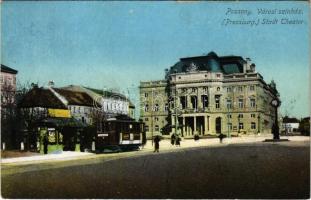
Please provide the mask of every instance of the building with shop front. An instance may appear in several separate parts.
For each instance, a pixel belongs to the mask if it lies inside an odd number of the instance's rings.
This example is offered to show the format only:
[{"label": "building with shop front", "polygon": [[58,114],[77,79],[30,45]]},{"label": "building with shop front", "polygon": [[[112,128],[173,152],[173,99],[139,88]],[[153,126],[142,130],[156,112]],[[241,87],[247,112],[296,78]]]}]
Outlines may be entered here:
[{"label": "building with shop front", "polygon": [[[100,94],[93,92],[90,88],[86,88],[82,86],[74,86],[72,85],[60,88],[54,87],[54,82],[49,82],[49,87],[39,87],[34,84],[32,89],[26,93],[19,103],[19,108],[24,125],[21,126],[24,131],[24,135],[23,142],[31,149],[42,149],[42,138],[44,138],[47,134],[50,146],[55,146],[54,151],[58,148],[66,150],[75,150],[76,145],[82,145],[90,150],[93,137],[96,132],[96,122],[121,115],[131,116],[131,110],[134,108],[127,98],[117,98],[117,93],[103,98]],[[111,104],[106,105],[107,102]],[[118,95],[123,97],[121,94]]]},{"label": "building with shop front", "polygon": [[245,59],[240,56],[218,56],[215,52],[210,52],[209,54],[202,56],[182,58],[173,66],[166,70],[165,79],[156,81],[148,81],[140,82],[140,117],[145,123],[146,132],[148,138],[159,134],[168,136],[174,133],[186,138],[190,138],[196,135],[203,136],[214,135],[221,133],[228,135],[269,133],[275,118],[274,109],[270,103],[274,98],[278,98],[278,92],[273,81],[268,85],[263,78],[256,70],[255,66],[248,57]]}]

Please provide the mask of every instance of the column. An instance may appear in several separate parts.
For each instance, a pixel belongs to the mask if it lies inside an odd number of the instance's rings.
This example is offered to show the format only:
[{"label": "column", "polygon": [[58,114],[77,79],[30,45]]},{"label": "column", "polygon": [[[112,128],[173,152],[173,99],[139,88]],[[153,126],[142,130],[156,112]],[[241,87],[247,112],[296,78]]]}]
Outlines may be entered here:
[{"label": "column", "polygon": [[196,120],[196,116],[194,116],[194,127],[193,134],[196,134],[197,133]]},{"label": "column", "polygon": [[183,133],[184,137],[186,134],[185,129],[186,131],[185,127],[186,129],[185,125],[186,127],[185,118],[184,116],[183,118]]},{"label": "column", "polygon": [[206,121],[208,121],[207,126],[208,127],[207,130],[209,133],[210,129],[210,116],[207,116],[208,120]]},{"label": "column", "polygon": [[204,134],[206,135],[208,132],[208,116],[204,116]]},{"label": "column", "polygon": [[173,114],[172,114],[171,118],[172,124],[172,132],[174,135],[175,131],[175,127],[176,123],[175,122],[175,118]]},{"label": "column", "polygon": [[187,108],[191,108],[192,104],[191,103],[191,96],[187,94],[186,98],[187,100]]}]

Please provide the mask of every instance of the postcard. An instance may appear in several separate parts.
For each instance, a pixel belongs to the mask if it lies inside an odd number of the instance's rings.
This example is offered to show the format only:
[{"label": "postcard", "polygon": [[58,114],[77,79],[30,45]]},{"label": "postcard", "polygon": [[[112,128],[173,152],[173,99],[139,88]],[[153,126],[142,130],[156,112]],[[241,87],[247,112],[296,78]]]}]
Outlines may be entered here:
[{"label": "postcard", "polygon": [[305,1],[105,1],[1,1],[1,194],[4,199],[162,199],[272,199],[310,199],[310,90],[309,86],[310,70],[310,3]]}]

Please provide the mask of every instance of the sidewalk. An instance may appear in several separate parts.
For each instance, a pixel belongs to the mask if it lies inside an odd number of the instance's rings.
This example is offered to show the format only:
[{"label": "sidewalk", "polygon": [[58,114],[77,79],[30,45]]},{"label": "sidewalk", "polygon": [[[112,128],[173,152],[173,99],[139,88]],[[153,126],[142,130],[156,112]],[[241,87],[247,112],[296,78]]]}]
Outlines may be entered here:
[{"label": "sidewalk", "polygon": [[[254,143],[261,144],[266,139],[271,139],[273,135],[263,135],[259,136],[254,135],[250,136],[245,136],[228,138],[224,138],[222,143],[220,143],[218,138],[200,139],[196,141],[193,139],[183,139],[180,144],[180,147],[175,146],[171,145],[170,140],[166,139],[160,141],[160,152],[167,151],[177,151],[180,149],[200,147],[211,147],[224,146],[232,144],[241,144]],[[5,158],[1,159],[1,164],[20,163],[42,162],[49,161],[59,161],[89,158],[103,157],[104,156],[110,157],[111,154],[97,154],[85,152],[62,151],[55,154],[39,155],[23,157]],[[310,143],[310,137],[306,136],[281,136],[282,139],[288,139],[291,141],[287,144],[291,144],[290,142],[298,141],[303,142]],[[142,152],[143,153],[153,152],[154,148],[151,140],[148,140],[146,144],[138,153]],[[115,153],[119,155],[124,153]],[[135,154],[135,151],[131,153]]]},{"label": "sidewalk", "polygon": [[76,158],[81,158],[86,157],[91,155],[95,155],[93,153],[81,152],[67,151],[64,151],[54,154],[39,155],[23,157],[7,158],[5,158],[1,159],[1,164],[16,163],[20,163],[24,162],[28,163],[35,161],[44,161],[63,160],[70,160]]}]

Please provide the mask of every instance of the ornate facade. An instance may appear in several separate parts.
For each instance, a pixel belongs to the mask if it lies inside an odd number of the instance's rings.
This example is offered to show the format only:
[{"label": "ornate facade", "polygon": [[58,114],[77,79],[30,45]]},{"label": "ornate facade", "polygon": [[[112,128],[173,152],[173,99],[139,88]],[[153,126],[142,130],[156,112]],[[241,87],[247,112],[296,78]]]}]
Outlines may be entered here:
[{"label": "ornate facade", "polygon": [[213,51],[205,56],[183,58],[169,69],[166,70],[166,76],[164,80],[143,82],[140,83],[140,118],[145,122],[147,135],[150,139],[153,135],[169,135],[175,133],[187,138],[191,138],[195,135],[206,136],[222,133],[229,136],[232,135],[270,132],[274,119],[274,109],[270,104],[271,100],[279,97],[274,83],[268,84],[264,81],[262,76],[255,71],[255,64],[251,64],[249,58],[244,59],[239,56],[228,56],[218,57]]}]

